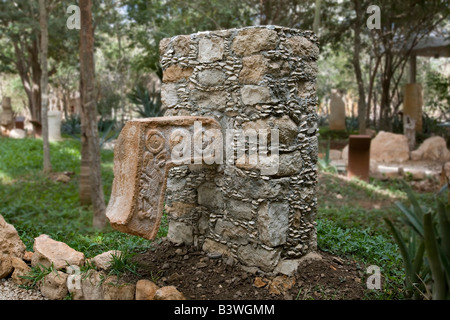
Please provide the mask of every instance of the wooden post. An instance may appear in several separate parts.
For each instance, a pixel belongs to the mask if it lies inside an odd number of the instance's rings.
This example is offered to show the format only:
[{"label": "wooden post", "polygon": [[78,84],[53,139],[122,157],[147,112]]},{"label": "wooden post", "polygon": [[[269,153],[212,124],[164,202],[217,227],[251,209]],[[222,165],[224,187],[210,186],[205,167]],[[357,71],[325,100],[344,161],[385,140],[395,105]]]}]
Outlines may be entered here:
[{"label": "wooden post", "polygon": [[370,151],[371,137],[367,135],[350,135],[349,140],[349,148],[348,161],[347,178],[357,177],[361,180],[368,182],[369,181],[370,163]]}]

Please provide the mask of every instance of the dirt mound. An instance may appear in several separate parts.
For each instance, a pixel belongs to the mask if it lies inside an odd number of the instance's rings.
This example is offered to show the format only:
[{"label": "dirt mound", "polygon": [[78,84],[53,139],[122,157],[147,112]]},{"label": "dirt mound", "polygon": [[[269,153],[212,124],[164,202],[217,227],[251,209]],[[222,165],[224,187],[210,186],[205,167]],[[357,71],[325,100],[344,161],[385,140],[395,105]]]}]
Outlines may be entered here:
[{"label": "dirt mound", "polygon": [[187,299],[192,300],[273,300],[318,299],[363,299],[365,292],[365,284],[363,278],[363,268],[357,262],[336,257],[325,252],[318,252],[323,256],[322,260],[305,262],[300,265],[298,273],[291,277],[283,276],[271,277],[260,274],[244,271],[233,258],[214,256],[209,256],[204,252],[194,247],[176,247],[164,239],[159,244],[155,244],[152,249],[144,253],[136,255],[132,260],[137,262],[139,276],[130,273],[125,276],[126,281],[136,281],[140,279],[148,279],[161,286],[173,285],[184,294]]}]

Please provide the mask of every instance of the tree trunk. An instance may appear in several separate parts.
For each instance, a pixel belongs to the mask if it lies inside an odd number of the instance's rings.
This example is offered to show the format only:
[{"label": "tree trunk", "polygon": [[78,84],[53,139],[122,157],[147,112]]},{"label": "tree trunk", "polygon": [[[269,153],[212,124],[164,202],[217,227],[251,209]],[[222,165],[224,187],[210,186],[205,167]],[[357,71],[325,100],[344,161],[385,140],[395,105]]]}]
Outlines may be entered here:
[{"label": "tree trunk", "polygon": [[[41,119],[40,115],[41,101],[40,103],[41,95],[40,88],[41,74],[41,70],[39,62],[39,53],[37,49],[37,40],[33,41],[33,46],[28,48],[18,39],[12,39],[14,50],[16,61],[15,59],[15,64],[28,99],[28,107],[32,119],[40,123]],[[28,50],[28,59],[25,58],[25,50]]]},{"label": "tree trunk", "polygon": [[[376,73],[377,75],[378,68],[381,58],[377,56],[375,66],[373,70],[370,70],[370,78],[369,82],[368,95],[366,109],[366,125],[370,124],[370,115],[371,109],[372,97],[374,93],[374,84]],[[375,108],[376,110],[376,106],[375,104],[373,105],[374,111],[373,113],[374,117],[374,127],[375,125],[376,117],[376,113]]]},{"label": "tree trunk", "polygon": [[366,129],[366,106],[364,84],[361,68],[360,61],[361,40],[360,36],[362,19],[362,14],[363,14],[360,1],[356,0],[354,3],[355,8],[356,18],[354,26],[354,41],[353,60],[353,64],[357,81],[359,98],[358,99],[358,112],[359,134],[364,136]]},{"label": "tree trunk", "polygon": [[30,64],[32,72],[31,71],[32,88],[31,88],[33,111],[34,109],[34,114],[32,114],[34,120],[42,124],[41,99],[41,86],[40,88],[42,69],[41,71],[41,66],[39,62],[39,58],[38,39],[33,41],[32,46],[28,48],[30,59]]},{"label": "tree trunk", "polygon": [[382,89],[380,103],[380,117],[379,121],[380,127],[383,130],[387,131],[391,131],[390,110],[390,102],[389,95],[390,85],[390,81],[391,77],[387,77],[385,75],[382,79]]},{"label": "tree trunk", "polygon": [[40,51],[41,67],[41,90],[42,96],[41,100],[42,112],[42,126],[43,148],[43,169],[44,173],[48,173],[51,171],[50,150],[49,142],[48,123],[48,72],[47,58],[48,54],[48,38],[47,15],[46,0],[39,0],[40,17],[41,39]]},{"label": "tree trunk", "polygon": [[315,11],[313,25],[313,30],[317,37],[318,35],[319,37],[320,16],[320,14],[321,0],[315,0]]},{"label": "tree trunk", "polygon": [[85,143],[82,143],[82,163],[85,163],[87,157],[90,163],[90,172],[91,196],[94,214],[93,221],[94,228],[105,228],[107,221],[105,213],[106,209],[101,178],[101,173],[100,150],[97,123],[97,109],[95,97],[95,75],[94,52],[94,34],[92,20],[92,0],[79,0],[81,24],[80,35],[80,82],[81,94],[82,132],[82,139],[85,139]]},{"label": "tree trunk", "polygon": [[[85,134],[86,130],[85,125],[86,122],[84,113],[80,111],[81,129],[81,165],[80,170],[79,191],[80,205],[88,205],[92,204],[91,189],[91,185],[90,170],[91,162],[88,142]],[[80,82],[80,92],[83,93],[82,85]],[[81,93],[81,102],[83,96]]]}]

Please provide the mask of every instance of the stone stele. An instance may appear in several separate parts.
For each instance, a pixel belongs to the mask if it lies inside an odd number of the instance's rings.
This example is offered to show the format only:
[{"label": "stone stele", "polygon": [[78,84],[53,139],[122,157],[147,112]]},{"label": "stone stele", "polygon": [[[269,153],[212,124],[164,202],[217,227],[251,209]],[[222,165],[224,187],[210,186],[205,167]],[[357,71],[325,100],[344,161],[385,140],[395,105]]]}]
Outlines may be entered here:
[{"label": "stone stele", "polygon": [[[157,234],[162,216],[168,170],[176,164],[172,160],[172,148],[180,141],[174,141],[170,139],[175,131],[182,129],[188,130],[190,135],[194,137],[194,122],[202,123],[202,129],[217,129],[221,127],[214,119],[201,117],[162,117],[160,118],[151,118],[128,121],[120,134],[115,148],[114,165],[114,178],[111,198],[108,205],[106,214],[114,228],[120,231],[143,237],[147,239],[153,239]],[[186,161],[194,161],[192,152],[192,157]]]}]

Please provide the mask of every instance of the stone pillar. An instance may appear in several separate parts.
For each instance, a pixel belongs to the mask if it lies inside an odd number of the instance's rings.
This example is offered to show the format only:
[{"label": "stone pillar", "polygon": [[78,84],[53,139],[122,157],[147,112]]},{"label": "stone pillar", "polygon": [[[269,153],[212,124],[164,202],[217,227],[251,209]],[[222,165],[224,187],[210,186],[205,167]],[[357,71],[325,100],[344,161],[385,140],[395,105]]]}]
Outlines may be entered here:
[{"label": "stone pillar", "polygon": [[336,131],[346,131],[346,121],[345,116],[346,118],[345,102],[343,98],[336,89],[333,89],[331,93],[329,123],[329,129]]},{"label": "stone pillar", "polygon": [[59,111],[48,111],[48,125],[49,137],[49,141],[58,141],[62,140],[61,137],[61,121],[62,113]]},{"label": "stone pillar", "polygon": [[204,251],[231,256],[245,266],[268,272],[280,267],[286,259],[295,259],[317,249],[315,228],[317,175],[316,168],[318,147],[316,106],[317,102],[315,85],[317,70],[316,62],[319,52],[317,37],[311,32],[272,26],[259,26],[178,36],[168,39],[163,39],[160,44],[161,62],[163,70],[162,99],[165,116],[196,116],[211,117],[220,123],[223,137],[227,136],[227,130],[278,129],[280,141],[278,171],[274,174],[263,173],[261,161],[254,165],[249,164],[246,153],[239,159],[228,159],[219,165],[184,165],[169,170],[165,202],[169,220],[168,238],[175,243],[184,243],[202,246]]},{"label": "stone pillar", "polygon": [[11,98],[9,97],[3,97],[2,102],[2,111],[0,114],[0,130],[2,135],[8,135],[10,131],[14,128],[14,120],[13,111],[11,105]]},{"label": "stone pillar", "polygon": [[420,83],[410,83],[405,85],[404,90],[403,113],[404,116],[409,116],[413,121],[414,119],[416,124],[415,129],[417,133],[422,133],[422,108],[423,104],[422,91],[422,87]]}]

